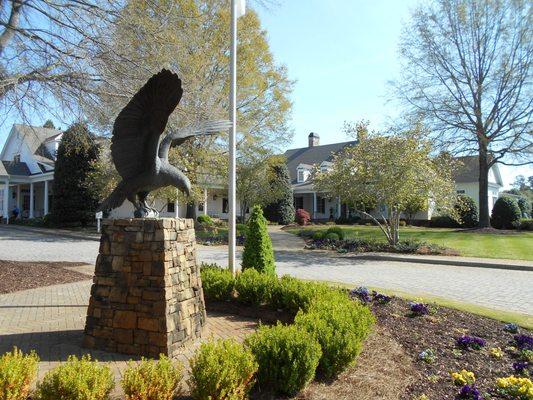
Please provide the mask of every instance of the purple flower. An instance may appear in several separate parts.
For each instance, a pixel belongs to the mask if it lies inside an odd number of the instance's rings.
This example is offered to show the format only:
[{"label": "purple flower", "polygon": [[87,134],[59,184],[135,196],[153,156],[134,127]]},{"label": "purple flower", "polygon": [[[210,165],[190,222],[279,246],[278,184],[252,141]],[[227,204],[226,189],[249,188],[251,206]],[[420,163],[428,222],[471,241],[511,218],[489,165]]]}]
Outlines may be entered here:
[{"label": "purple flower", "polygon": [[466,350],[471,349],[475,350],[479,350],[483,347],[484,347],[486,343],[484,339],[478,337],[472,336],[464,335],[457,339],[456,340],[456,345]]},{"label": "purple flower", "polygon": [[380,304],[386,304],[390,302],[391,301],[391,297],[384,294],[378,293],[375,291],[373,291],[373,300]]},{"label": "purple flower", "polygon": [[522,334],[520,335],[516,335],[514,336],[515,346],[520,350],[532,350],[533,352],[533,337],[526,335]]},{"label": "purple flower", "polygon": [[514,334],[518,332],[518,325],[513,323],[508,323],[504,325],[503,330],[507,332],[512,333]]},{"label": "purple flower", "polygon": [[415,316],[420,316],[428,314],[429,312],[428,306],[422,303],[418,303],[410,302],[409,305],[411,313]]},{"label": "purple flower", "polygon": [[528,370],[529,365],[528,362],[524,361],[520,361],[518,362],[514,362],[512,365],[512,367],[516,373],[521,375],[527,372]]},{"label": "purple flower", "polygon": [[470,385],[466,385],[462,387],[459,393],[456,397],[456,399],[467,400],[482,400],[482,398],[479,391],[474,384]]},{"label": "purple flower", "polygon": [[350,293],[351,297],[355,297],[359,299],[362,303],[367,303],[371,302],[370,292],[369,291],[366,287],[359,287],[356,289],[354,289],[350,291]]}]

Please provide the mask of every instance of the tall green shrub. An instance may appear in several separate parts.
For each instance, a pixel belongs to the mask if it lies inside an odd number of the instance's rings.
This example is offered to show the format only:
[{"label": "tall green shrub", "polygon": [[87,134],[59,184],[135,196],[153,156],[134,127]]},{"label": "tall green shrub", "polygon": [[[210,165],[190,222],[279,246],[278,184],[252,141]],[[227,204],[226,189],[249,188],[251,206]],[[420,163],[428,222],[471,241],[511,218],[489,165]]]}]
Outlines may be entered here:
[{"label": "tall green shrub", "polygon": [[508,196],[501,196],[496,202],[492,210],[491,223],[495,228],[500,229],[512,229],[517,227],[519,223],[521,215],[521,212],[517,202],[515,199]]},{"label": "tall green shrub", "polygon": [[252,351],[259,365],[257,376],[259,387],[276,392],[281,395],[293,395],[302,389],[313,379],[321,354],[320,344],[306,331],[294,325],[286,326],[279,324],[271,327],[263,326],[256,332],[247,338],[245,343]]},{"label": "tall green shrub", "polygon": [[34,352],[27,354],[23,354],[20,350],[15,347],[12,352],[5,353],[0,358],[0,399],[5,400],[24,400],[28,398],[32,382],[35,378],[37,373],[39,358]]},{"label": "tall green shrub", "polygon": [[300,311],[295,319],[295,324],[306,330],[316,338],[321,345],[322,355],[319,364],[319,370],[328,378],[332,378],[354,363],[362,348],[363,342],[369,333],[374,321],[372,314],[368,308],[345,297],[341,298],[332,296],[332,298],[326,298],[313,302],[311,306],[307,312]]},{"label": "tall green shrub", "polygon": [[248,222],[248,234],[245,240],[242,262],[242,269],[243,271],[249,268],[253,268],[263,273],[271,274],[275,274],[275,262],[272,243],[267,230],[267,222],[263,215],[262,210],[260,206],[254,206],[251,216]]},{"label": "tall green shrub", "polygon": [[58,149],[55,166],[53,186],[54,199],[51,212],[51,217],[54,223],[61,225],[85,225],[90,221],[94,220],[94,213],[98,205],[98,192],[89,177],[94,172],[99,153],[99,147],[94,141],[86,125],[80,123],[76,123],[63,133]]},{"label": "tall green shrub", "polygon": [[458,195],[456,203],[454,207],[457,215],[458,223],[463,227],[467,227],[469,228],[477,226],[479,221],[478,209],[476,204],[474,200],[469,196],[465,195]]},{"label": "tall green shrub", "polygon": [[274,177],[270,183],[273,190],[280,193],[280,198],[275,202],[266,206],[265,209],[265,217],[269,220],[283,225],[287,225],[293,223],[295,219],[295,209],[293,203],[293,195],[288,168],[285,163],[271,167],[274,169]]},{"label": "tall green shrub", "polygon": [[190,362],[191,370],[190,384],[192,397],[196,400],[240,400],[245,399],[254,382],[254,375],[257,370],[257,364],[251,351],[232,339],[220,340],[212,341],[202,344]]}]

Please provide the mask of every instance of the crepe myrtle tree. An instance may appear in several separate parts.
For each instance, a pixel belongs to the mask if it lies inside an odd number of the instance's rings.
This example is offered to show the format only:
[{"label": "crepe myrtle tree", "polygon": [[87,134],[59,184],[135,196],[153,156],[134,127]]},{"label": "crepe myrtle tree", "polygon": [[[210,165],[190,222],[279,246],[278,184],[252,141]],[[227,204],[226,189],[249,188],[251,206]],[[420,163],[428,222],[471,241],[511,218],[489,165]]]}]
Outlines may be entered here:
[{"label": "crepe myrtle tree", "polygon": [[[334,156],[331,169],[324,171],[315,170],[314,184],[317,190],[339,196],[359,213],[375,222],[379,227],[390,244],[395,245],[399,242],[399,228],[400,216],[415,202],[422,204],[426,210],[430,203],[441,210],[453,210],[455,191],[452,175],[453,163],[451,157],[444,153],[439,156],[432,156],[432,148],[430,142],[421,139],[420,128],[398,136],[384,136],[374,133],[360,139],[356,145],[348,147]],[[358,204],[376,203],[379,216],[372,215],[369,210],[359,209]]]}]

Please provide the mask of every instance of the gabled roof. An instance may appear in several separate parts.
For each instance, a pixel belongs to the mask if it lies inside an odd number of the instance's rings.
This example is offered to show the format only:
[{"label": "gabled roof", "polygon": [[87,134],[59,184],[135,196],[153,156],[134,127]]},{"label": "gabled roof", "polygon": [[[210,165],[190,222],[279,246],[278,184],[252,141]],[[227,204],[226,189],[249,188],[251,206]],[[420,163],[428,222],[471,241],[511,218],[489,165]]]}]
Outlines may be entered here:
[{"label": "gabled roof", "polygon": [[30,176],[31,172],[26,163],[24,162],[7,161],[3,161],[1,162],[4,168],[8,175],[26,176]]},{"label": "gabled roof", "polygon": [[284,155],[287,161],[287,165],[291,179],[291,183],[297,183],[297,167],[301,164],[313,165],[322,163],[324,161],[331,161],[333,155],[347,146],[351,146],[357,143],[356,141],[347,141],[349,142],[344,142],[294,149],[290,149],[285,152]]},{"label": "gabled roof", "polygon": [[52,128],[37,127],[19,124],[15,124],[14,126],[19,133],[23,135],[25,141],[28,146],[31,153],[39,155],[53,161],[53,156],[45,149],[44,143],[48,141],[53,140],[63,132]]},{"label": "gabled roof", "polygon": [[[458,183],[465,183],[478,182],[479,178],[479,156],[463,156],[461,157],[455,157],[461,164],[457,170],[453,173],[453,179]],[[494,173],[496,181],[499,185],[503,186],[503,182],[496,164],[491,168]]]}]

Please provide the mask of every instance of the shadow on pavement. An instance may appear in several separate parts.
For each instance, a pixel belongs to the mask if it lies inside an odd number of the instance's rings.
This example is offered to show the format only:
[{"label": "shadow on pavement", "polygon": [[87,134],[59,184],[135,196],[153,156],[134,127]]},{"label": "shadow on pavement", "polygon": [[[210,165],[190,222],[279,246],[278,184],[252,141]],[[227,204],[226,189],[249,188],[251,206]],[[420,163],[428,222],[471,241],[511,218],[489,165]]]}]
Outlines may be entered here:
[{"label": "shadow on pavement", "polygon": [[8,334],[0,336],[0,354],[10,351],[16,346],[24,352],[35,351],[42,361],[66,361],[69,355],[75,355],[80,357],[86,354],[90,354],[92,358],[101,361],[126,361],[131,359],[136,360],[141,358],[137,356],[125,355],[82,348],[83,330],[66,330],[64,331],[36,332]]}]

